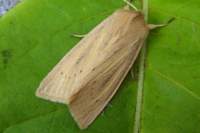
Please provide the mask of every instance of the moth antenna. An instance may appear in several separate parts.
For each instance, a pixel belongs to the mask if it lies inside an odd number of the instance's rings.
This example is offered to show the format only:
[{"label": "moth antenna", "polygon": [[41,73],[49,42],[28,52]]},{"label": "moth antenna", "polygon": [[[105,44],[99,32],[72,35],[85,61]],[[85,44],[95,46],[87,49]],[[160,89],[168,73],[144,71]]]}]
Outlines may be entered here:
[{"label": "moth antenna", "polygon": [[149,29],[151,30],[163,27],[167,25],[168,24],[148,24]]},{"label": "moth antenna", "polygon": [[123,0],[127,5],[137,11],[139,11],[137,7],[131,3],[133,1],[131,0]]},{"label": "moth antenna", "polygon": [[83,38],[88,34],[70,34],[74,37],[81,38]]},{"label": "moth antenna", "polygon": [[174,17],[170,19],[165,23],[163,24],[148,24],[149,29],[151,30],[159,28],[164,27],[168,25],[175,20],[175,17]]}]

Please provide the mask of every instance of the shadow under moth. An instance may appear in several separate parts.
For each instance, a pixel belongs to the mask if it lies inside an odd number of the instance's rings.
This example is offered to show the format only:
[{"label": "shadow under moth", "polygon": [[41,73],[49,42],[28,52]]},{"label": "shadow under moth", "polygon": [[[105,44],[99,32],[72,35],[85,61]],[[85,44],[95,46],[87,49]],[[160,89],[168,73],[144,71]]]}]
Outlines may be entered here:
[{"label": "shadow under moth", "polygon": [[67,104],[73,117],[81,129],[87,128],[95,119],[108,103],[116,92],[135,61],[151,29],[161,26],[162,25],[154,25],[146,24],[144,20],[144,15],[139,11],[123,8],[116,11],[98,25],[79,42],[75,47],[71,49],[51,71],[41,83],[36,93],[37,96],[51,101]]}]

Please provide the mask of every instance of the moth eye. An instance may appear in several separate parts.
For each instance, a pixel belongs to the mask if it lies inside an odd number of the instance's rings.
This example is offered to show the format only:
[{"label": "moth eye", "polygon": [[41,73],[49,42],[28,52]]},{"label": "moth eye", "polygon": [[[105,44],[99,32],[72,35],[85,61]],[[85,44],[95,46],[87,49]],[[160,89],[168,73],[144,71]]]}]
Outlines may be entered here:
[{"label": "moth eye", "polygon": [[80,74],[81,73],[84,71],[80,70]]}]

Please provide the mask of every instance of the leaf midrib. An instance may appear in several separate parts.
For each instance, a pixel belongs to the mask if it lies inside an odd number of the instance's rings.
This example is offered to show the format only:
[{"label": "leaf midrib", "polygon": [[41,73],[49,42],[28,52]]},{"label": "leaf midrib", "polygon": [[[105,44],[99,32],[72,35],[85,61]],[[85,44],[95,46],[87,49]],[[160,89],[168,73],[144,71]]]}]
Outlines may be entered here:
[{"label": "leaf midrib", "polygon": [[44,117],[50,114],[61,111],[64,111],[64,109],[60,108],[56,108],[55,110],[41,114],[31,117],[30,118],[19,121],[14,124],[8,126],[1,132],[3,133],[7,131],[5,130],[9,130],[8,129],[17,125],[19,125],[28,121],[30,121],[34,119],[41,118],[39,117]]},{"label": "leaf midrib", "polygon": [[170,82],[183,90],[188,94],[197,100],[200,101],[200,96],[197,95],[190,89],[176,80],[171,77],[170,77],[163,73],[153,68],[152,69],[152,65],[150,69],[150,70],[154,71],[157,75],[166,80]]}]

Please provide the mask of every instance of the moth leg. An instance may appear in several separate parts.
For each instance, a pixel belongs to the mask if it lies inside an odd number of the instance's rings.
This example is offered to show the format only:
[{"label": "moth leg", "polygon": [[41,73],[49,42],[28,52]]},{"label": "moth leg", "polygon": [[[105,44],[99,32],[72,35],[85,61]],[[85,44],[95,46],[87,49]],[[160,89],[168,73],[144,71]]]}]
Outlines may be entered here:
[{"label": "moth leg", "polygon": [[114,106],[110,103],[108,103],[108,107],[112,108]]},{"label": "moth leg", "polygon": [[105,116],[105,114],[103,110],[101,113],[101,116]]},{"label": "moth leg", "polygon": [[173,18],[169,19],[165,24],[148,24],[149,29],[151,30],[159,28],[164,27],[171,23],[171,22],[175,20],[174,16]]},{"label": "moth leg", "polygon": [[73,37],[82,38],[83,38],[88,34],[72,34]]},{"label": "moth leg", "polygon": [[128,6],[125,7],[126,10],[128,7],[128,10],[130,6],[132,8],[136,11],[138,11],[138,8],[130,2],[132,2],[132,0],[123,0]]}]

